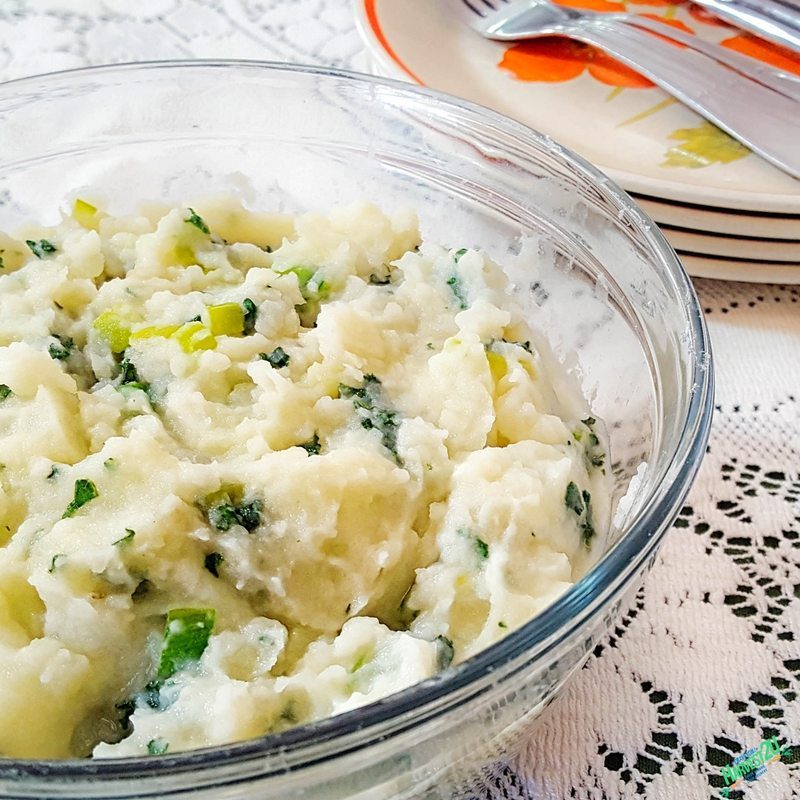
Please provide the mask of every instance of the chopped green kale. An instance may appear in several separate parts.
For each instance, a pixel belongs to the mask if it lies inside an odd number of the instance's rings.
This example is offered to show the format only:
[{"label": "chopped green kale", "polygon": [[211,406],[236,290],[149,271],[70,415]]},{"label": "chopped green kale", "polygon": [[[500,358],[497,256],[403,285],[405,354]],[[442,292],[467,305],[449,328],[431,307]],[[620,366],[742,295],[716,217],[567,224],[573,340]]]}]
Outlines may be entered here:
[{"label": "chopped green kale", "polygon": [[532,354],[531,341],[527,340],[523,342],[510,342],[516,345],[528,352],[530,354]]},{"label": "chopped green kale", "polygon": [[223,532],[227,531],[233,526],[237,524],[236,514],[234,506],[227,504],[221,504],[212,507],[208,513],[209,522],[218,530]]},{"label": "chopped green kale", "polygon": [[244,313],[243,324],[243,334],[247,336],[252,335],[255,331],[255,325],[258,314],[258,310],[256,305],[251,298],[245,298],[242,303]]},{"label": "chopped green kale", "polygon": [[263,503],[257,499],[236,505],[228,503],[222,503],[211,507],[208,512],[208,518],[211,525],[219,531],[223,532],[227,531],[234,525],[242,525],[249,533],[257,529],[261,523],[261,514],[263,510]]},{"label": "chopped green kale", "polygon": [[50,254],[56,252],[57,248],[48,239],[43,239],[36,241],[30,240],[26,240],[26,244],[37,258],[41,259]]},{"label": "chopped green kale", "polygon": [[475,550],[481,560],[486,560],[489,555],[489,545],[484,541],[478,537],[475,537],[474,544]]},{"label": "chopped green kale", "polygon": [[210,234],[210,229],[204,220],[191,208],[189,208],[190,215],[184,221],[200,230],[203,234]]},{"label": "chopped green kale", "polygon": [[374,428],[381,436],[382,445],[391,453],[397,465],[403,465],[397,451],[397,429],[399,425],[397,412],[386,408],[382,396],[381,381],[375,376],[367,373],[362,387],[354,387],[343,384],[339,384],[339,397],[351,399],[357,414],[360,418],[362,427],[369,430]]},{"label": "chopped green kale", "polygon": [[120,378],[121,384],[128,384],[138,382],[139,378],[137,370],[134,363],[129,358],[124,358],[120,365]]},{"label": "chopped green kale", "polygon": [[465,291],[459,275],[453,274],[446,281],[458,303],[458,309],[465,310],[468,306]]},{"label": "chopped green kale", "polygon": [[146,706],[155,710],[163,709],[164,705],[161,699],[160,693],[162,682],[158,680],[152,680],[147,683],[142,691],[137,698]]},{"label": "chopped green kale", "polygon": [[580,490],[574,482],[570,481],[567,487],[565,495],[565,506],[579,516],[583,514],[584,508]]},{"label": "chopped green kale", "polygon": [[52,465],[50,471],[46,477],[47,480],[54,480],[61,472],[60,468],[56,465]]},{"label": "chopped green kale", "polygon": [[585,516],[581,524],[581,528],[584,545],[588,548],[596,532],[592,522],[591,500],[591,496],[589,492],[584,490],[582,494],[585,505]]},{"label": "chopped green kale", "polygon": [[54,338],[58,340],[58,343],[51,343],[48,348],[48,351],[51,357],[55,360],[64,360],[68,359],[74,346],[74,341],[68,337],[63,337],[54,334]]},{"label": "chopped green kale", "polygon": [[0,384],[0,401],[5,401],[11,394],[12,396],[12,391],[8,385],[4,384]]},{"label": "chopped green kale", "polygon": [[75,481],[74,497],[67,507],[61,519],[72,517],[80,508],[98,496],[98,492],[96,486],[91,480],[85,479],[79,479]]},{"label": "chopped green kale", "polygon": [[206,555],[204,559],[204,567],[215,577],[219,578],[219,569],[224,561],[224,557],[218,552],[213,552]]},{"label": "chopped green kale", "polygon": [[198,661],[206,649],[215,621],[215,611],[211,609],[182,608],[170,610],[167,615],[164,637],[164,642],[158,669],[158,679],[163,681],[182,669]]},{"label": "chopped green kale", "polygon": [[320,455],[320,440],[318,434],[315,432],[311,440],[300,444],[298,446],[304,449],[310,455]]},{"label": "chopped green kale", "polygon": [[47,572],[53,574],[60,564],[62,562],[66,559],[66,555],[61,553],[53,555],[50,565]]},{"label": "chopped green kale", "polygon": [[249,532],[251,532],[258,528],[261,523],[261,516],[263,509],[263,503],[256,499],[249,502],[240,504],[236,510],[236,516],[238,523]]},{"label": "chopped green kale", "polygon": [[457,264],[463,256],[467,253],[467,248],[460,248],[453,254],[453,259]]},{"label": "chopped green kale", "polygon": [[141,380],[135,365],[130,359],[124,358],[120,365],[120,381],[117,389],[127,388],[132,389],[138,389],[148,393],[150,388],[149,384]]},{"label": "chopped green kale", "polygon": [[588,548],[596,532],[592,522],[591,499],[591,494],[587,491],[581,491],[575,483],[571,481],[567,487],[565,495],[565,504],[569,510],[573,511],[579,518],[578,522],[584,544]]},{"label": "chopped green kale", "polygon": [[135,531],[129,528],[125,528],[125,535],[112,543],[115,546],[124,546],[130,543],[134,539],[135,535]]},{"label": "chopped green kale", "polygon": [[444,670],[448,668],[452,662],[454,657],[454,649],[453,642],[448,638],[442,635],[438,635],[435,640],[438,647],[437,664],[439,671]]},{"label": "chopped green kale", "polygon": [[480,562],[485,561],[489,555],[489,545],[483,540],[471,531],[469,527],[465,526],[461,526],[456,529],[457,535],[470,541],[475,552]]},{"label": "chopped green kale", "polygon": [[605,461],[605,453],[600,444],[599,438],[594,430],[597,420],[590,416],[580,422],[588,429],[588,435],[585,446],[585,454],[588,465],[597,468],[603,468]]},{"label": "chopped green kale", "polygon": [[287,366],[290,362],[290,356],[284,351],[282,347],[278,346],[270,354],[262,353],[258,356],[263,360],[267,361],[274,368],[281,368]]},{"label": "chopped green kale", "polygon": [[163,755],[167,753],[169,748],[168,742],[161,738],[157,738],[149,741],[147,745],[147,751],[149,755]]}]

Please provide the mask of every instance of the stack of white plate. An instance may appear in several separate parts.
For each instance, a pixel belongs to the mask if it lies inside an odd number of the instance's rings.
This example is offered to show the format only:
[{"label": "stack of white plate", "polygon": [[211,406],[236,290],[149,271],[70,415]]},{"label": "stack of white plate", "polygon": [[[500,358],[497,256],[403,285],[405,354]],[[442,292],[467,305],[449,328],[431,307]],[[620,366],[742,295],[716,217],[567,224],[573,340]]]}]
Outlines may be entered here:
[{"label": "stack of white plate", "polygon": [[[539,39],[517,44],[488,41],[472,31],[453,10],[452,1],[408,0],[354,0],[361,30],[376,72],[417,82],[493,108],[547,134],[587,158],[620,183],[659,225],[691,275],[735,280],[800,283],[800,182],[779,171],[652,85],[589,47],[561,38]],[[666,7],[658,0],[651,7],[639,0],[627,10],[664,16],[668,7],[671,17],[705,39],[733,47],[754,42],[689,4]],[[759,56],[800,75],[800,57],[759,43]],[[623,0],[597,0],[593,5],[615,11],[625,7]],[[797,135],[800,148],[800,116]]]}]

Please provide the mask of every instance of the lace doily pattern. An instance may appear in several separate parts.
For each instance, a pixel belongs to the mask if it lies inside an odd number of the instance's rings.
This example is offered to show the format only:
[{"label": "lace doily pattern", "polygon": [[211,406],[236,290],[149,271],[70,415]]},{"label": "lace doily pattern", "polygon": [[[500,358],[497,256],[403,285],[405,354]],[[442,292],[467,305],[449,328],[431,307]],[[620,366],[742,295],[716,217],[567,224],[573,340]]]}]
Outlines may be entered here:
[{"label": "lace doily pattern", "polygon": [[[701,281],[696,282],[711,332],[717,375],[717,406],[709,449],[692,492],[641,591],[561,697],[549,707],[516,763],[489,772],[475,799],[608,800],[643,798],[650,800],[789,800],[800,797],[800,388],[800,288]],[[351,0],[150,0],[139,4],[118,0],[8,0],[0,5],[0,79],[100,63],[199,57],[270,59],[366,69],[367,60],[354,25]],[[738,757],[772,736],[786,749],[757,778],[728,787],[722,771]]]},{"label": "lace doily pattern", "polygon": [[[526,778],[523,790],[507,796],[518,798],[601,800],[641,797],[657,800],[745,799],[786,800],[800,796],[800,426],[800,291],[796,288],[697,281],[717,358],[718,400],[710,444],[697,481],[637,599],[595,651],[594,656],[548,713],[513,770]],[[785,750],[759,777],[729,787],[723,772],[740,755],[774,736]],[[762,340],[756,347],[744,341],[753,335]]]},{"label": "lace doily pattern", "polygon": [[222,58],[287,61],[367,70],[367,59],[354,24],[351,0],[148,0],[138,3],[121,0],[4,0],[0,5],[0,81],[28,75],[104,63],[189,58]]}]

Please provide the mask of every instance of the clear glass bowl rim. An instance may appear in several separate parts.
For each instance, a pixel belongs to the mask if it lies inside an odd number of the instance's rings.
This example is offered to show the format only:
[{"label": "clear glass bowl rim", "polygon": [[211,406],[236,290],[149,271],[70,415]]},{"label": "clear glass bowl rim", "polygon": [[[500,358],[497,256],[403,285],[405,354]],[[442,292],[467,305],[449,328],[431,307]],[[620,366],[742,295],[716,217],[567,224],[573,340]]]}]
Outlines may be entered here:
[{"label": "clear glass bowl rim", "polygon": [[[585,575],[531,621],[453,669],[376,702],[330,718],[255,739],[219,747],[206,748],[158,757],[87,760],[29,760],[0,758],[0,775],[57,781],[82,779],[103,780],[143,777],[141,767],[146,764],[148,777],[155,779],[172,773],[211,769],[280,754],[282,759],[354,732],[363,732],[434,702],[504,666],[522,654],[553,645],[553,636],[563,639],[578,626],[608,586],[623,584],[654,551],[669,528],[669,521],[684,500],[705,451],[713,409],[713,374],[710,345],[703,315],[694,290],[675,253],[657,227],[620,187],[588,161],[541,133],[488,108],[444,93],[396,80],[343,69],[304,64],[240,59],[175,59],[100,65],[38,74],[0,83],[0,108],[11,95],[47,81],[72,80],[152,70],[178,70],[208,68],[314,75],[388,87],[411,96],[424,97],[503,128],[505,132],[553,152],[622,210],[629,210],[651,225],[637,226],[668,272],[677,291],[689,300],[686,310],[688,331],[692,344],[691,389],[680,436],[665,470],[674,473],[674,481],[654,505],[649,502],[661,484],[654,485],[641,511],[614,547]],[[295,771],[320,761],[318,754],[307,761],[300,760],[290,768]],[[448,711],[441,707],[434,709],[427,719]],[[357,744],[357,748],[367,746],[371,740]]]}]

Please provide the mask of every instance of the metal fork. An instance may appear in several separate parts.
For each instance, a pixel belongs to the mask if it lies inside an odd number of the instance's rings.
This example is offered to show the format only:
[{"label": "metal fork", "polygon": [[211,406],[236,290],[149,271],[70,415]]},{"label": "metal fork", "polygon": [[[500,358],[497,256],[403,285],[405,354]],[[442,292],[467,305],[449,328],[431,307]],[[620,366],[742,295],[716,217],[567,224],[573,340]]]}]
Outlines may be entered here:
[{"label": "metal fork", "polygon": [[699,37],[672,26],[665,22],[635,14],[613,14],[614,19],[634,25],[667,37],[709,57],[749,78],[753,79],[767,87],[800,102],[800,76],[769,67],[757,60],[716,44],[704,40]]},{"label": "metal fork", "polygon": [[486,37],[505,41],[556,35],[566,36],[599,47],[647,77],[687,105],[790,175],[800,179],[800,104],[797,100],[797,81],[779,74],[777,86],[764,81],[776,80],[775,73],[748,63],[751,59],[728,52],[726,65],[708,54],[708,42],[702,49],[678,48],[662,37],[684,42],[675,34],[681,34],[694,47],[694,38],[644,17],[597,13],[558,6],[546,0],[451,0],[463,12],[467,11],[469,25]]},{"label": "metal fork", "polygon": [[790,0],[771,0],[767,3],[762,0],[694,0],[701,5],[709,9],[722,18],[740,27],[750,30],[783,46],[800,52],[800,6]]},{"label": "metal fork", "polygon": [[[769,67],[755,59],[743,55],[735,51],[707,41],[663,21],[633,13],[614,13],[596,14],[595,12],[580,10],[581,19],[590,20],[594,17],[628,23],[668,38],[705,55],[770,88],[796,100],[800,101],[800,76]],[[503,4],[509,4],[507,0],[462,0],[463,5],[473,13],[485,18],[493,10],[498,11]]]}]

